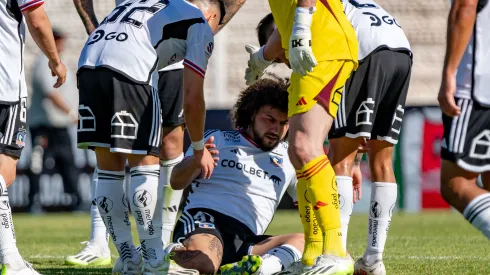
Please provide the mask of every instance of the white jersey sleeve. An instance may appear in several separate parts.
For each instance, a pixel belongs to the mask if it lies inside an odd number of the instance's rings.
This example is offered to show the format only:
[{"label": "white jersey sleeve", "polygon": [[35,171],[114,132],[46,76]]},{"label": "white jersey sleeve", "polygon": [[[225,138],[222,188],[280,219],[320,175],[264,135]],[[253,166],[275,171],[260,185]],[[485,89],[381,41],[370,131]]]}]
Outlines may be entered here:
[{"label": "white jersey sleeve", "polygon": [[214,46],[214,38],[210,28],[204,24],[194,24],[188,29],[187,50],[186,55],[184,61],[184,66],[191,69],[200,75],[204,78],[209,58],[211,57]]},{"label": "white jersey sleeve", "polygon": [[18,5],[21,11],[24,12],[30,9],[32,9],[41,5],[44,3],[44,0],[17,0]]},{"label": "white jersey sleeve", "polygon": [[293,177],[287,189],[287,192],[291,197],[295,205],[298,201],[296,187],[297,189],[297,178],[295,177]]},{"label": "white jersey sleeve", "polygon": [[[222,134],[220,130],[215,129],[211,129],[204,132],[204,141],[206,142],[208,138],[210,138],[212,135],[214,138],[214,142],[213,142],[216,146],[216,150],[219,150],[220,148],[221,140],[223,135]],[[185,158],[189,157],[193,155],[193,149],[190,145],[185,154]]]}]

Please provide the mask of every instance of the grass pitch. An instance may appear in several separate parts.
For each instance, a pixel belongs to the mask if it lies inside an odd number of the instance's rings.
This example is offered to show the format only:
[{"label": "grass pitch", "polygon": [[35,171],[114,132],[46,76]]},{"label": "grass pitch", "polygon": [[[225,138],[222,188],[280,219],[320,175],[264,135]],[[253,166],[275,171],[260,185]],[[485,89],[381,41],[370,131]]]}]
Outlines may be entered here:
[{"label": "grass pitch", "polygon": [[[384,255],[384,259],[388,275],[437,274],[479,274],[486,275],[490,274],[490,244],[486,238],[465,221],[461,215],[451,212],[432,212],[420,214],[395,214],[391,224],[389,236]],[[85,275],[111,274],[111,267],[83,268],[68,267],[63,265],[65,256],[77,253],[82,247],[79,242],[88,240],[90,231],[90,219],[88,215],[52,214],[41,216],[33,216],[21,214],[14,214],[14,221],[20,252],[40,273],[48,275],[56,274]],[[348,249],[354,258],[361,256],[366,245],[367,215],[353,215],[350,224],[348,240]],[[279,211],[266,234],[279,234],[303,231],[296,211]],[[114,261],[118,252],[111,246]]]}]

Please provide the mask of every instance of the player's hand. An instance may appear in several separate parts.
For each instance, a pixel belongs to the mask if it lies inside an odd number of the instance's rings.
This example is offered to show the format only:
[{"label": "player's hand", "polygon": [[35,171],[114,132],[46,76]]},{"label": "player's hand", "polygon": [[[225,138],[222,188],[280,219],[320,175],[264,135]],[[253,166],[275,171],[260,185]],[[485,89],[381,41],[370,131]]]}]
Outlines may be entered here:
[{"label": "player's hand", "polygon": [[458,116],[461,112],[460,107],[457,106],[454,97],[456,90],[456,79],[455,75],[444,75],[442,80],[441,85],[438,96],[438,100],[442,111],[447,115],[451,117]]},{"label": "player's hand", "polygon": [[58,88],[65,83],[67,70],[65,66],[61,61],[58,63],[52,62],[54,61],[49,61],[48,65],[51,70],[52,74],[52,76],[56,76],[57,77],[57,81],[56,82],[53,86],[54,88]]},{"label": "player's hand", "polygon": [[217,146],[213,143],[214,141],[214,136],[212,136],[206,141],[205,146],[205,148],[208,150],[212,157],[214,161],[214,164],[215,168],[218,164],[219,158],[219,150],[215,149],[216,147]]},{"label": "player's hand", "polygon": [[246,85],[252,85],[261,78],[268,66],[272,65],[272,61],[268,61],[264,59],[263,52],[264,47],[259,47],[252,45],[246,45],[245,47],[246,51],[250,54],[250,58],[248,62],[248,67],[246,70],[245,75]]},{"label": "player's hand", "polygon": [[310,28],[314,11],[305,11],[305,9],[301,12],[297,11],[301,8],[297,8],[292,29],[292,32],[289,41],[289,63],[293,71],[303,76],[305,76],[308,72],[312,72],[317,63],[311,47],[311,41],[312,37]]},{"label": "player's hand", "polygon": [[[194,150],[194,159],[196,162],[197,166],[201,168],[201,174],[204,179],[208,179],[210,178],[215,166],[215,161],[213,157],[209,151],[206,147],[202,150]],[[209,140],[205,143],[211,143],[214,139],[214,137],[212,141]]]},{"label": "player's hand", "polygon": [[353,202],[356,203],[356,202],[361,200],[362,196],[362,174],[359,163],[358,165],[354,165],[353,170],[353,176],[352,174],[353,182]]}]

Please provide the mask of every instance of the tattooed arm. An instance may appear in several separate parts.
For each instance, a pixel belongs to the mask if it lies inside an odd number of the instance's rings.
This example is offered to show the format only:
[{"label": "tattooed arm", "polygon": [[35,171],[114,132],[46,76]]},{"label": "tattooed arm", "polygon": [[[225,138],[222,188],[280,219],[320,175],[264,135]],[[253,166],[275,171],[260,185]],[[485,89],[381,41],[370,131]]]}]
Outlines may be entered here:
[{"label": "tattooed arm", "polygon": [[224,4],[226,13],[221,23],[215,31],[215,35],[226,25],[244,4],[246,0],[222,0]]},{"label": "tattooed arm", "polygon": [[97,28],[99,24],[97,19],[95,13],[92,0],[73,0],[73,2],[80,17],[85,27],[87,34],[89,35]]}]

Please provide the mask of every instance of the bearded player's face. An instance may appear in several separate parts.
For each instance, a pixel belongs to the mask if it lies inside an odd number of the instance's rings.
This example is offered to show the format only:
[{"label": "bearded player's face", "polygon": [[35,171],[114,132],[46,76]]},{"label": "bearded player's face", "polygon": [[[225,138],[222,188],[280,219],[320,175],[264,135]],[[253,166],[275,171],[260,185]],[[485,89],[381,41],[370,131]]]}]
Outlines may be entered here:
[{"label": "bearded player's face", "polygon": [[258,147],[265,151],[269,151],[275,148],[285,137],[287,133],[289,128],[288,119],[287,113],[281,111],[268,105],[260,108],[256,114],[250,129],[252,137]]}]

